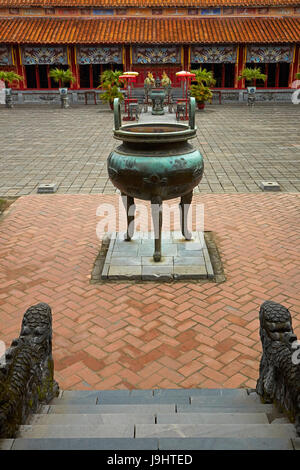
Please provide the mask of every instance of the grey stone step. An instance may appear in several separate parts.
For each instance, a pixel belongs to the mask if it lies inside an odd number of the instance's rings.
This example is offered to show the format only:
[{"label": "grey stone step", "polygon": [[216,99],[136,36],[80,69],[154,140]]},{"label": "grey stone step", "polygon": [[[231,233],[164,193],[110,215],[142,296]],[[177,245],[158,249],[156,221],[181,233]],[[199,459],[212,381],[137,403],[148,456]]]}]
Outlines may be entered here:
[{"label": "grey stone step", "polygon": [[248,406],[246,405],[237,405],[233,404],[225,405],[192,405],[178,404],[176,408],[178,413],[193,413],[197,412],[204,413],[273,413],[274,409],[273,405],[264,405],[262,404],[254,406],[252,405]]},{"label": "grey stone step", "polygon": [[[31,418],[28,424],[33,425],[45,425],[43,424],[56,425],[104,425],[111,424],[115,425],[120,424],[155,424],[155,414],[123,414],[117,413],[111,414],[107,413],[87,414],[80,413],[76,414],[56,414],[34,414]],[[160,413],[160,417],[165,414]],[[173,416],[175,416],[174,412]]]},{"label": "grey stone step", "polygon": [[119,390],[97,391],[63,391],[62,396],[53,400],[50,404],[84,404],[135,404],[169,403],[174,403],[189,404],[191,396],[218,397],[234,397],[247,398],[247,389],[160,389],[154,390]]},{"label": "grey stone step", "polygon": [[222,406],[252,406],[261,405],[262,403],[259,396],[256,394],[249,394],[251,395],[239,396],[191,396],[191,404],[194,405]]},{"label": "grey stone step", "polygon": [[116,397],[111,398],[100,398],[96,400],[87,399],[79,400],[75,398],[74,399],[64,398],[56,398],[51,401],[51,404],[55,405],[64,404],[91,404],[103,405],[126,404],[130,405],[139,404],[143,405],[162,404],[173,404],[177,403],[184,404],[190,404],[190,396],[185,396],[171,397],[165,396],[161,397],[157,396],[147,398],[143,397],[128,397],[121,400]]},{"label": "grey stone step", "polygon": [[232,438],[292,438],[296,437],[295,427],[291,424],[272,425],[268,424],[207,424],[203,425],[195,424],[151,424],[147,425],[139,424],[136,427],[136,437],[153,437],[157,438],[168,437],[188,437],[186,438],[193,437]]},{"label": "grey stone step", "polygon": [[159,438],[159,449],[162,450],[238,450],[293,450],[292,440],[287,438],[225,438]]},{"label": "grey stone step", "polygon": [[258,439],[254,438],[239,439],[233,438],[162,438],[158,439],[152,438],[138,438],[134,439],[126,438],[112,438],[108,439],[102,438],[57,438],[48,439],[38,438],[32,439],[21,438],[17,439],[4,439],[0,440],[0,450],[103,450],[158,450],[218,450],[288,450],[299,449],[299,438],[295,439],[277,438],[262,438]]},{"label": "grey stone step", "polygon": [[[19,429],[18,438],[66,438],[64,437],[73,438],[82,438],[80,437],[91,438],[95,437],[102,438],[134,438],[134,425],[126,425],[122,424],[112,425],[71,425],[22,425]],[[142,426],[151,426],[150,424],[148,425],[139,425]]]},{"label": "grey stone step", "polygon": [[229,397],[235,396],[239,396],[244,397],[248,396],[247,389],[207,389],[203,388],[203,389],[199,388],[199,389],[192,388],[190,389],[154,389],[154,396],[159,396],[161,397],[166,396],[170,397],[185,396],[231,396]]},{"label": "grey stone step", "polygon": [[269,424],[268,418],[265,413],[199,413],[186,413],[164,414],[157,413],[157,424]]},{"label": "grey stone step", "polygon": [[12,447],[14,442],[14,439],[0,439],[0,450],[11,450]]},{"label": "grey stone step", "polygon": [[158,440],[150,438],[141,439],[123,438],[54,438],[50,439],[38,438],[33,439],[19,438],[14,441],[12,445],[12,450],[117,450],[158,450]]},{"label": "grey stone step", "polygon": [[95,413],[98,414],[106,413],[113,414],[117,413],[120,414],[144,414],[146,410],[146,412],[150,414],[163,413],[175,413],[175,404],[147,404],[147,406],[140,404],[135,405],[131,404],[91,405],[82,404],[84,405],[65,404],[67,405],[50,405],[46,412],[50,413],[69,414],[78,414],[76,413],[85,414]]}]

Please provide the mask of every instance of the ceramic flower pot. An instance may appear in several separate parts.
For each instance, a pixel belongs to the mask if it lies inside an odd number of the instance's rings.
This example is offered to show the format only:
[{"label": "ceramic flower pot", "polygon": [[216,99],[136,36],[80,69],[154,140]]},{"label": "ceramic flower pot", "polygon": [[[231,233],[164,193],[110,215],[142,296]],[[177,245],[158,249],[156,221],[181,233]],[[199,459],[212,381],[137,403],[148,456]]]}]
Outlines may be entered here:
[{"label": "ceramic flower pot", "polygon": [[201,110],[205,108],[205,103],[199,102],[197,102],[197,106],[199,110],[200,109]]}]

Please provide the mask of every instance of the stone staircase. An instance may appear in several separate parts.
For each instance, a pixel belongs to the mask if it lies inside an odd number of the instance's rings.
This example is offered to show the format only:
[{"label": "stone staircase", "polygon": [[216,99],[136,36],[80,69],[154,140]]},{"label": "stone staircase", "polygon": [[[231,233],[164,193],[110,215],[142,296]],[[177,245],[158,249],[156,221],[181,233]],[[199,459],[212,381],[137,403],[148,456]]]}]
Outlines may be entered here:
[{"label": "stone staircase", "polygon": [[32,415],[27,424],[20,426],[17,438],[0,440],[0,449],[25,450],[101,450],[222,450],[292,450],[300,447],[294,426],[270,404],[262,404],[255,391],[243,389],[157,389],[151,390],[75,391],[64,391],[48,405],[42,407],[37,414]]}]

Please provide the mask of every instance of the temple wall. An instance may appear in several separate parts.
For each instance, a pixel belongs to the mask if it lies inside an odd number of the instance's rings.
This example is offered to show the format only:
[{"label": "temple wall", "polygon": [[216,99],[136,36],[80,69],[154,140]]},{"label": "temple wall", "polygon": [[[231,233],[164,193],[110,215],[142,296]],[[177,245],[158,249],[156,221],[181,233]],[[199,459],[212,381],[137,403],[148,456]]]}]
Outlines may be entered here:
[{"label": "temple wall", "polygon": [[[60,96],[58,91],[54,90],[45,91],[39,90],[13,90],[13,103],[20,105],[27,104],[50,105],[60,105]],[[267,89],[263,90],[257,90],[256,95],[256,102],[261,103],[291,103],[293,90],[280,90]],[[214,94],[213,100],[212,104],[236,104],[247,103],[247,90],[229,90],[223,89]],[[85,91],[81,90],[69,90],[68,96],[69,98],[69,103],[73,105],[85,105]],[[102,104],[100,97],[101,91],[94,89],[87,92],[96,92],[96,101],[97,105],[101,105],[106,108],[107,106]],[[89,105],[93,105],[94,103],[93,93],[86,97]],[[180,89],[178,89],[178,93],[180,93]],[[221,94],[221,100],[219,94]]]}]

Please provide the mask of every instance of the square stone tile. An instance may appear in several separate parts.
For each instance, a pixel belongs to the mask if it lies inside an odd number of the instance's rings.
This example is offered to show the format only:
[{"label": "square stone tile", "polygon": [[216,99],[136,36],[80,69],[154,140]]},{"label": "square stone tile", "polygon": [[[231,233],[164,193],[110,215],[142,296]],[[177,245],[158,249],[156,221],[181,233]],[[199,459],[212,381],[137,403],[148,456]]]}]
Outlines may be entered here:
[{"label": "square stone tile", "polygon": [[120,280],[124,279],[129,280],[141,279],[142,268],[140,264],[140,266],[112,266],[110,265],[108,273],[108,279],[113,280]]},{"label": "square stone tile", "polygon": [[154,245],[154,237],[150,238],[152,234],[140,232],[129,242],[123,241],[123,234],[117,234],[110,242],[101,276],[101,280],[138,280],[169,281],[177,279],[203,279],[213,278],[214,274],[204,236],[203,232],[195,232],[193,240],[187,242],[182,236],[180,242],[178,236],[180,232],[171,233],[168,242],[162,242],[162,258],[160,262],[153,261]]},{"label": "square stone tile", "polygon": [[191,256],[187,257],[183,255],[184,256],[180,256],[174,257],[174,266],[204,266],[205,268],[205,261],[203,256],[197,256],[193,257]]},{"label": "square stone tile", "polygon": [[133,256],[129,256],[125,257],[121,256],[112,256],[110,261],[110,265],[113,266],[137,266],[141,265],[142,261],[141,257],[138,257],[134,255]]},{"label": "square stone tile", "polygon": [[143,267],[144,266],[155,266],[158,264],[161,266],[173,266],[174,262],[174,258],[170,256],[162,256],[161,261],[158,263],[154,261],[153,256],[148,257],[144,257],[142,256],[141,258]]},{"label": "square stone tile", "polygon": [[174,265],[174,278],[177,279],[204,279],[208,277],[207,274],[206,266],[180,266]]},{"label": "square stone tile", "polygon": [[142,279],[145,280],[160,280],[169,281],[173,280],[173,265],[153,266],[147,266],[143,265],[142,268]]}]

